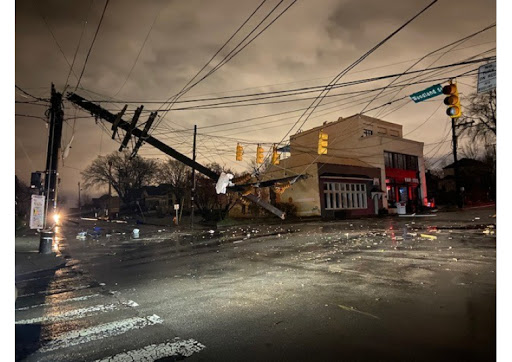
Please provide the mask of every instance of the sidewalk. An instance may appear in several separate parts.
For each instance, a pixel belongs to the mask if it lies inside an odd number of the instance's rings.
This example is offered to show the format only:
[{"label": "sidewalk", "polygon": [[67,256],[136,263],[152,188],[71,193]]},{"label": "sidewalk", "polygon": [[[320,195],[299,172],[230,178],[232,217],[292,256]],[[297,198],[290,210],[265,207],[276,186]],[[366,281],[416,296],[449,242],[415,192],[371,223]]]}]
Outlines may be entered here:
[{"label": "sidewalk", "polygon": [[39,249],[40,237],[34,233],[34,235],[20,236],[15,237],[15,272],[16,280],[20,276],[41,271],[54,269],[65,262],[63,258],[54,253],[48,254],[39,254]]}]

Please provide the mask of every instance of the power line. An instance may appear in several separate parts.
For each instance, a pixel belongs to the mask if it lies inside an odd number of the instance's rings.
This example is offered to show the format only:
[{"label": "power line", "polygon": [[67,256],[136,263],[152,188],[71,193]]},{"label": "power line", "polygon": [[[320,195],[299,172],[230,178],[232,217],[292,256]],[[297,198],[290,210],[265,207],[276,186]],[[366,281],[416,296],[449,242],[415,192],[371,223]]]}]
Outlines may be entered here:
[{"label": "power line", "polygon": [[168,6],[168,2],[158,11],[153,21],[139,50],[134,62],[131,67],[126,78],[121,86],[114,95],[115,98],[118,94],[119,94],[126,84],[130,77],[137,63],[142,52],[149,37],[158,18],[163,9]]},{"label": "power line", "polygon": [[[233,54],[231,53],[236,49],[271,15],[284,0],[281,0],[264,18],[233,50],[220,62],[211,70],[207,74],[184,90],[175,96],[175,101],[176,100],[191,89],[200,82],[205,79],[216,71],[230,60],[240,52],[248,45],[253,41],[264,31],[271,25],[289,9],[297,0],[293,0],[288,7],[287,7],[275,18],[264,28],[250,40],[240,49]],[[172,104],[165,110],[164,117],[172,106]]]},{"label": "power line", "polygon": [[85,31],[88,19],[92,5],[93,1],[91,0],[87,11],[87,15],[83,25],[81,33],[78,42],[69,71],[67,77],[64,88],[64,93],[67,88],[70,76],[73,71],[73,67],[75,63],[76,57]]},{"label": "power line", "polygon": [[[250,99],[239,100],[205,104],[179,108],[173,110],[206,109],[219,108],[226,108],[215,106],[235,104],[257,100],[270,99],[295,96],[315,92],[319,90],[334,89],[363,84],[406,75],[414,74],[443,69],[493,60],[495,57],[481,58],[483,59],[471,60],[448,64],[440,66],[407,72],[398,73],[382,76],[352,81],[344,83],[339,83],[335,85],[323,85],[293,89],[231,96],[212,98],[207,98],[173,102],[173,104],[180,103],[189,103],[237,98],[245,98],[262,95],[262,97],[257,97]],[[109,100],[92,100],[92,102],[103,103],[136,103],[159,104],[168,102],[133,100],[122,100],[110,101]],[[242,106],[281,103],[285,102],[300,101],[311,99],[317,99],[317,97],[312,98],[302,98],[272,102],[266,102],[238,105]],[[347,93],[343,93],[332,95],[326,95],[323,97],[333,97],[350,94],[364,93],[368,90],[361,90]],[[425,83],[425,81],[420,81],[415,83],[400,84],[393,87],[403,87],[415,84]],[[373,89],[370,91],[384,90],[390,87],[390,85]],[[411,78],[405,81],[407,81],[415,78]],[[289,94],[281,94],[283,93],[291,93]]]},{"label": "power line", "polygon": [[[240,31],[245,25],[256,13],[267,0],[263,0],[259,5],[249,16],[242,24],[231,36],[217,51],[205,64],[179,92],[173,96],[169,97],[166,102],[170,100],[174,101],[178,100],[180,96],[184,94],[194,86],[198,83],[188,87],[199,74],[210,64],[213,60]],[[163,115],[159,121],[154,126],[158,126],[162,121],[172,106],[173,102],[172,102],[168,109],[166,109]]]},{"label": "power line", "polygon": [[[334,85],[346,74],[376,50],[384,44],[395,35],[437,2],[437,0],[433,0],[430,4],[401,26],[372,48],[364,54],[357,60],[342,71],[328,84],[330,85]],[[311,111],[299,127],[300,130],[312,114],[323,100],[330,90],[331,89],[326,89],[324,94],[324,91],[322,91],[314,102],[310,106]],[[301,120],[303,116],[307,114],[308,110],[306,110],[299,118],[294,126],[293,125],[283,138],[279,144],[284,140]]]},{"label": "power line", "polygon": [[[479,34],[496,26],[495,24],[490,24],[492,25],[488,26],[481,30],[463,38],[444,46],[433,51],[427,54],[418,60],[404,71],[403,74],[394,79],[390,82],[389,86],[399,79],[403,75],[423,60],[429,56],[439,51],[454,45],[454,47],[461,44],[465,41]],[[374,99],[372,99],[362,110],[360,113],[363,113],[366,109],[372,103]],[[432,65],[441,58],[438,58],[428,66],[432,66]],[[448,53],[451,49],[441,55],[442,56]]]},{"label": "power line", "polygon": [[37,97],[27,92],[19,86],[15,85],[15,88],[22,92],[24,94],[28,96],[37,100],[46,102],[50,100],[49,99],[45,99],[43,98]]},{"label": "power line", "polygon": [[108,5],[110,0],[106,0],[104,8],[99,22],[94,36],[91,44],[88,51],[83,67],[76,86],[74,91],[76,92],[77,89],[80,84],[83,75],[86,68],[87,63],[93,47],[94,45],[99,31]]}]

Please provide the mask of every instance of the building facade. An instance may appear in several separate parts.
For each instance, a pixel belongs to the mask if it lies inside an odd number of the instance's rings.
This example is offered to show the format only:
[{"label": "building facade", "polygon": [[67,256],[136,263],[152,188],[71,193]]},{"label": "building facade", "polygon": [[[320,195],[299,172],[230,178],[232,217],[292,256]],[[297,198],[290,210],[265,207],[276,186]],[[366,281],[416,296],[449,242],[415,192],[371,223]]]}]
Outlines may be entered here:
[{"label": "building facade", "polygon": [[[373,215],[383,208],[395,213],[399,202],[405,204],[410,212],[414,212],[419,205],[425,205],[427,201],[424,160],[423,155],[423,143],[403,138],[402,126],[363,115],[354,115],[296,134],[290,137],[290,156],[280,161],[279,165],[271,166],[266,174],[267,179],[304,174],[308,174],[308,178],[295,183],[280,195],[281,202],[290,202],[296,205],[298,216],[319,216],[328,217]],[[320,132],[328,135],[328,152],[324,155],[318,155],[317,149]]]}]

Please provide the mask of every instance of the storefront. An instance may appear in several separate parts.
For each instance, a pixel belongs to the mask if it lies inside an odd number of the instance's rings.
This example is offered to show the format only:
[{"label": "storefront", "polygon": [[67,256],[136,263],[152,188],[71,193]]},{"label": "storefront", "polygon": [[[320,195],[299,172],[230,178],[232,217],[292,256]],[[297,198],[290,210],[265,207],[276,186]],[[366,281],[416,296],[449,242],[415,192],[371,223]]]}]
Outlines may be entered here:
[{"label": "storefront", "polygon": [[391,209],[396,208],[398,202],[405,203],[407,212],[415,212],[421,200],[419,198],[419,184],[418,173],[417,171],[386,168],[386,188],[389,208]]}]

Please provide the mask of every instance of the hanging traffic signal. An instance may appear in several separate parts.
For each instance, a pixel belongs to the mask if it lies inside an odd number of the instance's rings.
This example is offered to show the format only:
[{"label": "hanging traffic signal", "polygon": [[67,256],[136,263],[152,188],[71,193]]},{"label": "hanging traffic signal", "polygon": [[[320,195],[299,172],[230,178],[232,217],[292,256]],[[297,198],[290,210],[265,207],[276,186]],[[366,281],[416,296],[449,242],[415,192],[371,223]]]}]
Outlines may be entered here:
[{"label": "hanging traffic signal", "polygon": [[273,165],[275,165],[279,164],[279,154],[277,152],[277,148],[275,145],[273,148],[272,161],[271,161]]},{"label": "hanging traffic signal", "polygon": [[327,134],[322,131],[319,132],[318,149],[318,155],[327,154],[328,138],[328,134]]},{"label": "hanging traffic signal", "polygon": [[447,115],[453,118],[457,118],[461,116],[461,109],[460,100],[456,84],[451,84],[444,86],[442,90],[443,94],[448,95],[444,100],[444,104],[448,106],[446,111]]},{"label": "hanging traffic signal", "polygon": [[243,157],[243,146],[242,146],[238,143],[237,142],[236,153],[236,161],[242,161]]},{"label": "hanging traffic signal", "polygon": [[257,164],[262,164],[264,161],[264,149],[258,144],[257,148],[256,161]]}]

